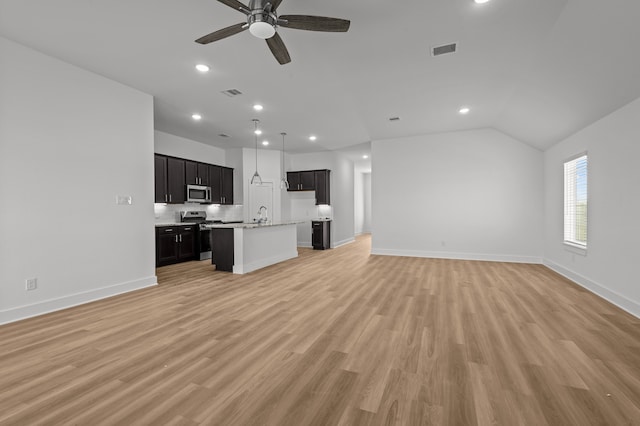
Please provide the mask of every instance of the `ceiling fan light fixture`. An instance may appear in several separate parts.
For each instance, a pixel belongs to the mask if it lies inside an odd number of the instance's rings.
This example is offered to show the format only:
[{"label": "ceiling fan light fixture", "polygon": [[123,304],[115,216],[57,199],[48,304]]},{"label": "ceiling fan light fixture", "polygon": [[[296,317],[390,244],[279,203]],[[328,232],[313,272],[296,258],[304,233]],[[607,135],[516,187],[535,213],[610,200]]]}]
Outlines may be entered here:
[{"label": "ceiling fan light fixture", "polygon": [[252,35],[258,38],[264,39],[268,39],[274,36],[276,32],[275,27],[271,24],[267,22],[261,21],[255,21],[249,26],[249,30]]}]

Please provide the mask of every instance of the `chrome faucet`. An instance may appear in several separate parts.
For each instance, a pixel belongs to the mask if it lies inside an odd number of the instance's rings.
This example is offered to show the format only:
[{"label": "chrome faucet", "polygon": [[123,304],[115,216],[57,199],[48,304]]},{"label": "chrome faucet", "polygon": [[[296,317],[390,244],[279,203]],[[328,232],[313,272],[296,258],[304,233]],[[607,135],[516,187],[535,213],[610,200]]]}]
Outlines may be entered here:
[{"label": "chrome faucet", "polygon": [[[261,223],[266,223],[268,220],[267,214],[267,210],[268,210],[266,206],[262,205],[257,212],[258,216],[257,222],[260,224]],[[263,210],[264,212],[264,217],[263,214]]]}]

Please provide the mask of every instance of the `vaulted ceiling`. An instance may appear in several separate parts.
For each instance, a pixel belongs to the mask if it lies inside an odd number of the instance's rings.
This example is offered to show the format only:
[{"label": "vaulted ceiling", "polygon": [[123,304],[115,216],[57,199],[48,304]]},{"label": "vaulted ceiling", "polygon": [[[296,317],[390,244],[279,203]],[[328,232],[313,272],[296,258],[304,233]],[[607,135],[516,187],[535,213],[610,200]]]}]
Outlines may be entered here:
[{"label": "vaulted ceiling", "polygon": [[[379,0],[284,0],[278,9],[279,14],[305,14],[337,17],[352,20],[348,33],[322,33],[279,28],[293,62],[279,66],[264,42],[247,31],[205,46],[193,41],[215,30],[243,21],[245,16],[215,0],[57,0],[0,0],[0,35],[155,96],[155,126],[159,130],[220,147],[254,146],[252,118],[260,118],[265,137],[280,147],[280,132],[286,131],[289,150],[303,152],[343,149],[355,152],[372,140],[404,137],[418,134],[491,127],[542,150],[640,96],[640,2],[628,0],[494,0],[481,5],[469,0],[404,0],[395,2]],[[458,43],[458,53],[432,57],[431,47],[452,42]],[[200,74],[194,68],[199,62],[211,66],[211,72]],[[220,93],[228,89],[238,89],[242,94],[231,98]],[[457,113],[462,105],[471,108],[467,116]],[[265,106],[259,114],[251,108],[255,102]],[[197,111],[203,119],[195,123],[190,116]],[[312,133],[319,137],[314,143],[307,139]]]}]

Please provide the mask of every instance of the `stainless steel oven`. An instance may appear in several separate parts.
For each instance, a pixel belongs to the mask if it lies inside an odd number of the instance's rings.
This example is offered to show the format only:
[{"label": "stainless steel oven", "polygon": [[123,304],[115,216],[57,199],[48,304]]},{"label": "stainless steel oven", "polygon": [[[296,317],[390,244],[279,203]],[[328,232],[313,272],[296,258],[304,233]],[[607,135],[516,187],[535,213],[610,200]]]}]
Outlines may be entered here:
[{"label": "stainless steel oven", "polygon": [[206,219],[207,215],[206,211],[180,211],[180,219],[182,223],[191,223],[199,225],[198,228],[198,234],[196,242],[200,260],[211,259],[212,254],[211,247],[211,229],[205,226],[207,223],[211,223],[215,222]]}]

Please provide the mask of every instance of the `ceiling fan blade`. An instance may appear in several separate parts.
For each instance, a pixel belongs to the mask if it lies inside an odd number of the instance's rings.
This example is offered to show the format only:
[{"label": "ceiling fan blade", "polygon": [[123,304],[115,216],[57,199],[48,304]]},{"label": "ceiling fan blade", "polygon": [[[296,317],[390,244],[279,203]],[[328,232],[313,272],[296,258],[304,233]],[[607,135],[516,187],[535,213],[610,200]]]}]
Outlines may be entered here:
[{"label": "ceiling fan blade", "polygon": [[201,44],[207,44],[233,35],[241,32],[247,29],[248,27],[245,22],[239,24],[233,25],[217,31],[213,32],[198,39],[194,41]]},{"label": "ceiling fan blade", "polygon": [[285,45],[278,33],[276,32],[274,36],[266,40],[268,46],[274,56],[281,65],[291,62],[291,58]]},{"label": "ceiling fan blade", "polygon": [[[300,15],[280,15],[278,21],[278,26],[288,28],[313,31],[336,32],[346,32],[350,26],[350,21],[342,19],[336,18],[318,16]],[[287,22],[280,22],[280,20],[285,21]]]},{"label": "ceiling fan blade", "polygon": [[283,0],[272,0],[271,2],[272,6],[271,9],[275,11],[279,6],[282,1]]},{"label": "ceiling fan blade", "polygon": [[220,2],[236,10],[240,11],[245,10],[249,10],[247,6],[237,0],[217,0]]}]

